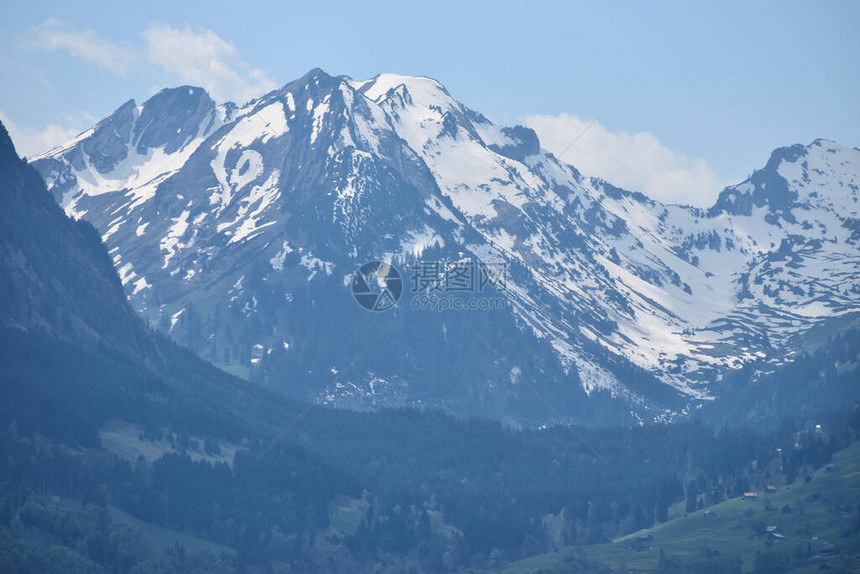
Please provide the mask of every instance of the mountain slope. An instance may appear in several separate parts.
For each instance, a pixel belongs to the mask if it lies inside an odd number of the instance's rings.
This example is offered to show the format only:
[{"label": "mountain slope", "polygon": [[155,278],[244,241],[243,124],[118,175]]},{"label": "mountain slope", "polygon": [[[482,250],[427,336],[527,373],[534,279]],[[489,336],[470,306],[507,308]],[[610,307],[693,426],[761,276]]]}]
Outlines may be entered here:
[{"label": "mountain slope", "polygon": [[122,287],[117,278],[110,260],[105,254],[97,231],[85,221],[71,221],[59,210],[37,173],[20,162],[5,131],[0,139],[0,169],[4,175],[2,201],[0,213],[0,264],[4,270],[0,295],[0,321],[3,325],[23,330],[44,330],[55,336],[94,345],[102,341],[121,346],[146,345],[140,320],[126,304]]},{"label": "mountain slope", "polygon": [[[762,500],[746,500],[739,496],[650,528],[627,535],[612,542],[574,551],[573,556],[582,555],[606,566],[649,572],[659,571],[660,563],[668,557],[691,572],[705,570],[709,565],[715,572],[722,561],[733,558],[743,563],[743,572],[756,572],[770,564],[777,565],[780,572],[803,572],[835,569],[844,572],[856,572],[860,565],[856,552],[860,547],[860,530],[857,523],[857,507],[860,502],[860,484],[853,478],[860,470],[860,443],[855,443],[834,455],[832,464],[809,474],[810,480],[781,486],[766,495],[762,484],[755,486]],[[503,571],[507,574],[533,572],[538,568],[546,572],[565,572],[564,564],[573,549],[566,549],[561,552],[536,556],[510,566]],[[771,538],[767,533],[767,526],[777,526],[781,539]],[[644,545],[634,543],[639,536],[651,536]],[[827,549],[835,546],[840,549],[832,554]]]},{"label": "mountain slope", "polygon": [[[765,167],[737,186],[727,188],[710,211],[663,205],[580,174],[543,150],[531,129],[500,127],[459,103],[434,79],[386,74],[361,82],[315,71],[240,108],[230,104],[215,105],[202,90],[186,87],[164,90],[139,107],[132,101],[72,142],[31,160],[68,213],[87,219],[100,230],[134,307],[151,323],[217,364],[300,398],[358,408],[405,404],[431,406],[530,424],[572,420],[590,424],[670,418],[711,393],[709,385],[727,370],[764,357],[778,364],[791,350],[791,338],[824,321],[860,309],[857,213],[858,151],[822,140],[776,151]],[[349,299],[351,274],[365,261],[392,260],[408,282],[426,261],[505,263],[506,289],[476,297],[504,297],[504,309],[466,313],[417,311],[409,307],[422,293],[407,291],[398,309],[371,317]]]},{"label": "mountain slope", "polygon": [[[406,409],[364,413],[298,404],[223,373],[143,326],[126,305],[117,278],[87,224],[66,220],[30,167],[16,157],[4,129],[0,128],[0,198],[3,208],[0,272],[15,288],[3,291],[4,313],[0,329],[0,519],[0,563],[13,565],[28,557],[51,556],[57,571],[100,571],[161,571],[133,533],[111,528],[109,504],[174,537],[177,531],[237,549],[236,559],[225,559],[221,571],[366,571],[393,564],[426,572],[499,569],[499,555],[512,561],[568,543],[591,543],[653,524],[683,498],[685,477],[697,474],[706,486],[737,488],[739,479],[759,475],[754,459],[764,468],[778,447],[795,442],[793,426],[761,434],[727,428],[718,434],[700,424],[595,429],[557,428],[518,431],[481,419],[462,420],[440,413]],[[858,431],[842,417],[824,418],[825,439],[813,449],[786,450],[785,465],[820,464]],[[522,350],[514,348],[497,360],[526,360]],[[493,330],[494,324],[476,324],[476,332]],[[189,571],[190,554],[175,571]],[[393,329],[423,327],[395,321]],[[214,571],[212,556],[200,571]],[[29,293],[50,294],[30,303]],[[32,569],[51,570],[34,559]],[[594,393],[588,407],[602,406]],[[856,347],[855,339],[835,342]]]},{"label": "mountain slope", "polygon": [[[4,125],[0,124],[0,293],[0,381],[5,399],[0,407],[3,421],[15,421],[24,433],[37,430],[55,440],[98,445],[97,430],[110,419],[121,418],[155,427],[180,417],[187,432],[213,433],[227,439],[259,433],[268,434],[280,424],[284,411],[268,415],[260,407],[271,403],[272,395],[225,374],[148,327],[129,305],[115,270],[95,229],[88,223],[67,218],[51,196],[37,172],[18,157]],[[303,406],[284,399],[278,407],[297,414]],[[244,422],[237,415],[250,413]]]}]

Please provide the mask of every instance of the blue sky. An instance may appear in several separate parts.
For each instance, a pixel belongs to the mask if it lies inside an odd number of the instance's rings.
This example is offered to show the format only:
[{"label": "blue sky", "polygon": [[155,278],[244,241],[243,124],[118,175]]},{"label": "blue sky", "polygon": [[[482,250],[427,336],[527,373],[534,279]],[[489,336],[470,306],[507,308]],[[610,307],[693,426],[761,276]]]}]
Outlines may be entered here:
[{"label": "blue sky", "polygon": [[127,8],[115,2],[5,2],[0,23],[0,117],[10,125],[23,152],[31,153],[84,129],[131,97],[141,102],[162,87],[187,83],[203,85],[218,99],[240,99],[286,83],[314,67],[360,79],[384,72],[432,76],[443,83],[455,98],[502,124],[526,123],[537,129],[546,148],[559,152],[600,114],[600,119],[563,157],[587,172],[664,199],[707,205],[722,185],[738,181],[765,163],[772,148],[824,137],[851,146],[860,146],[860,115],[856,101],[860,79],[860,2],[841,0],[810,2],[551,2],[432,2],[413,7],[401,2],[345,3],[155,2]]}]

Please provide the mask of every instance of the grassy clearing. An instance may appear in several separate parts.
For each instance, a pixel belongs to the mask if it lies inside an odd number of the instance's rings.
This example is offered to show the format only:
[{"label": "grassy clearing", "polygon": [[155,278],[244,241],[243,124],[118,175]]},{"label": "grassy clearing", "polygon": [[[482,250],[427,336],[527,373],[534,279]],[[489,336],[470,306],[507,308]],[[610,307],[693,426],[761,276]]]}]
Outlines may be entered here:
[{"label": "grassy clearing", "polygon": [[[104,450],[133,463],[142,455],[148,462],[153,462],[165,454],[177,452],[166,440],[151,441],[139,439],[143,427],[125,421],[113,420],[103,426],[98,433]],[[204,460],[211,464],[221,462],[232,466],[233,459],[238,446],[223,442],[219,442],[220,455],[211,455],[203,451],[204,438],[196,437],[190,437],[198,443],[198,448],[187,451],[193,461]]]},{"label": "grassy clearing", "polygon": [[144,539],[160,552],[177,543],[181,544],[187,550],[192,551],[209,550],[217,556],[224,554],[236,554],[235,549],[225,545],[198,537],[179,531],[142,521],[123,511],[113,506],[109,506],[108,510],[111,520],[116,523],[123,524],[140,532]]},{"label": "grassy clearing", "polygon": [[[835,455],[834,468],[817,470],[808,484],[801,479],[791,485],[780,487],[772,494],[759,493],[758,500],[731,499],[717,505],[618,539],[611,543],[577,548],[586,557],[609,565],[615,570],[626,568],[628,572],[648,572],[658,568],[660,548],[668,556],[695,559],[708,547],[725,555],[741,556],[745,572],[753,571],[756,553],[770,550],[789,553],[810,549],[814,552],[827,545],[836,544],[843,550],[840,556],[826,559],[827,565],[840,571],[860,572],[860,559],[851,558],[851,554],[860,552],[860,535],[845,536],[848,526],[856,523],[860,494],[860,442],[855,444]],[[512,564],[505,570],[506,574],[528,573],[559,566],[572,547],[559,552],[535,556]],[[768,546],[766,535],[756,534],[755,526],[779,526],[786,539]],[[646,532],[653,537],[648,550],[636,551],[624,545]],[[791,570],[795,573],[818,571],[825,559],[815,559],[812,564]],[[786,505],[793,507],[795,512],[785,514],[780,511]],[[709,510],[714,516],[704,516]]]},{"label": "grassy clearing", "polygon": [[367,508],[367,503],[360,500],[345,498],[339,501],[330,511],[330,528],[333,532],[348,536],[354,535],[358,528]]}]

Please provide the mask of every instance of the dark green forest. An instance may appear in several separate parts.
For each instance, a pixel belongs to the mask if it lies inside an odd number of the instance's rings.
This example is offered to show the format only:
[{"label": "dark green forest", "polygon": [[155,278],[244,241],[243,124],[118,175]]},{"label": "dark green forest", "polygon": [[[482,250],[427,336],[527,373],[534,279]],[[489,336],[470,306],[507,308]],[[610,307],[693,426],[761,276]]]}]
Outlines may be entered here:
[{"label": "dark green forest", "polygon": [[[210,395],[209,400],[142,373],[105,352],[79,353],[69,370],[71,350],[5,332],[2,376],[4,397],[2,448],[2,514],[4,572],[38,572],[75,567],[115,572],[188,571],[218,567],[248,572],[361,570],[385,562],[409,564],[418,571],[483,570],[563,545],[591,545],[668,520],[673,507],[695,510],[774,481],[796,481],[856,439],[860,426],[860,410],[850,406],[807,418],[784,417],[778,424],[711,427],[699,421],[628,428],[515,430],[482,419],[460,420],[440,413],[405,410],[359,413],[315,407],[307,410],[273,446],[276,425],[266,426],[264,421],[293,421],[305,407],[262,390],[248,389],[251,398],[231,411],[214,406],[231,403]],[[220,557],[174,549],[160,554],[132,543],[134,536],[122,525],[111,524],[104,510],[111,504],[143,521],[179,530],[235,548],[236,555]],[[142,441],[169,436],[176,451],[153,462],[124,460],[101,449],[98,430],[113,417],[134,421],[146,429]],[[344,498],[367,501],[356,530],[338,541],[343,551],[327,561],[316,540],[330,529],[331,508]],[[825,370],[833,354],[860,343],[859,332],[851,330],[785,369],[786,374]],[[231,465],[192,460],[190,443],[241,444]],[[50,507],[50,497],[81,502],[76,512]],[[780,477],[768,470],[778,448],[785,449]],[[552,515],[560,535],[550,540],[545,518]],[[825,381],[836,388],[846,381],[825,373]],[[6,383],[27,380],[27,395],[15,396],[23,386]],[[823,426],[824,433],[810,428],[811,421]]]}]

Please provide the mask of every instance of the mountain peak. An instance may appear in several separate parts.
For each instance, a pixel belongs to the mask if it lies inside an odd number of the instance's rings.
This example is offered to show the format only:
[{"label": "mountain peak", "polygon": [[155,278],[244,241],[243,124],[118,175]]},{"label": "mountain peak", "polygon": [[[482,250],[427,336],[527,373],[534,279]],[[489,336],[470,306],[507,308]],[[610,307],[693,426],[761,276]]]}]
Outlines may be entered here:
[{"label": "mountain peak", "polygon": [[[775,149],[764,167],[754,172],[746,181],[723,190],[708,214],[714,215],[720,213],[749,216],[754,208],[767,208],[771,223],[781,218],[794,222],[794,216],[791,211],[796,205],[820,198],[822,194],[830,195],[839,188],[826,185],[822,188],[801,193],[810,181],[810,171],[814,169],[821,179],[830,171],[834,181],[850,177],[851,165],[856,163],[857,151],[829,140],[819,138],[808,145],[796,144]],[[842,198],[832,198],[840,202]]]},{"label": "mountain peak", "polygon": [[786,161],[791,163],[796,161],[807,153],[809,147],[802,144],[794,144],[794,145],[777,148],[773,151],[764,169],[765,170],[777,170],[782,162]]},{"label": "mountain peak", "polygon": [[162,90],[147,100],[140,111],[133,131],[138,153],[144,153],[151,148],[163,148],[165,153],[173,153],[182,147],[189,139],[197,136],[200,131],[211,125],[214,120],[215,102],[204,89],[188,85]]},{"label": "mountain peak", "polygon": [[14,156],[16,159],[18,156],[13,143],[7,129],[1,120],[0,122],[0,161],[5,161],[5,158]]},{"label": "mountain peak", "polygon": [[319,67],[316,67],[311,69],[302,76],[299,81],[312,81],[320,79],[328,79],[332,77],[332,76]]},{"label": "mountain peak", "polygon": [[324,98],[324,94],[332,92],[340,85],[349,80],[344,76],[332,76],[320,68],[313,68],[297,79],[288,82],[279,88],[260,97],[249,103],[248,106],[253,106],[262,102],[266,104],[271,103],[272,100],[284,97],[291,93],[295,97],[304,93],[311,95],[314,97],[318,95]]},{"label": "mountain peak", "polygon": [[815,146],[820,147],[826,146],[831,147],[845,147],[838,142],[825,138],[817,138],[807,147],[811,147]]},{"label": "mountain peak", "polygon": [[384,99],[391,92],[401,87],[405,88],[415,100],[425,104],[432,104],[441,99],[446,100],[452,100],[451,96],[440,82],[427,76],[411,76],[392,73],[383,73],[365,81],[356,83],[356,88],[368,98],[378,102]]},{"label": "mountain peak", "polygon": [[305,87],[324,85],[328,84],[335,78],[322,69],[317,67],[310,70],[297,79],[287,83],[279,90],[276,92],[281,93],[292,90],[300,86]]}]

